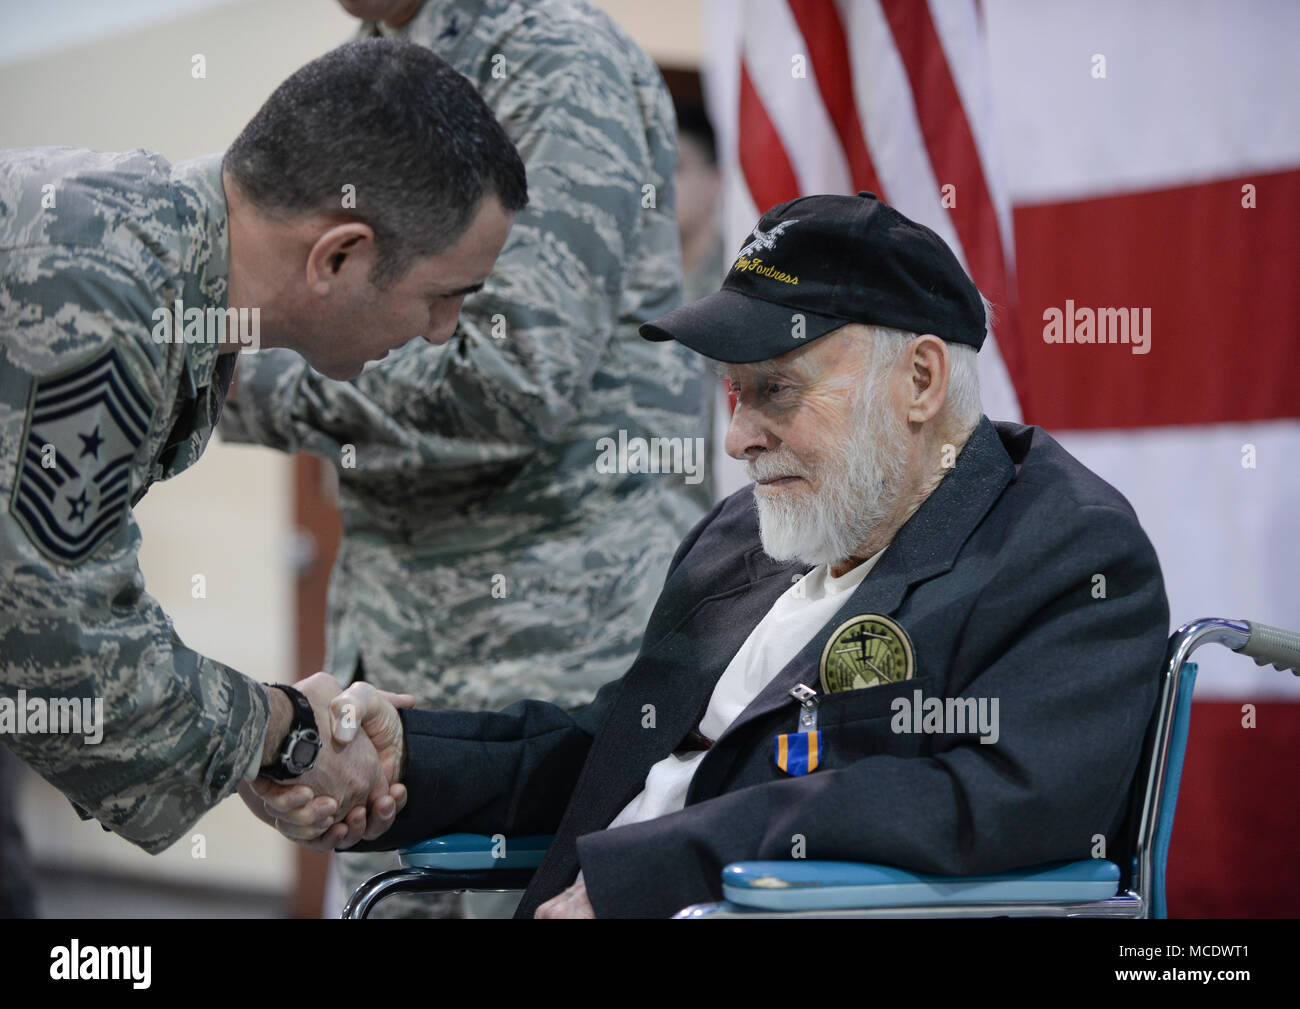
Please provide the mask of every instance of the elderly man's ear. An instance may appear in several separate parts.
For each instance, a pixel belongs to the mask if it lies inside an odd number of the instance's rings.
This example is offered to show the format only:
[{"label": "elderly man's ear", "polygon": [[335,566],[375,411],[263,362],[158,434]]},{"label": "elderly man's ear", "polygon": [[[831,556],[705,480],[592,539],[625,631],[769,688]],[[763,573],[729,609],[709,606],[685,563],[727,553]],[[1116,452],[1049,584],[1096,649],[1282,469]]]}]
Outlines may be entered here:
[{"label": "elderly man's ear", "polygon": [[909,370],[908,381],[907,419],[909,423],[924,423],[933,419],[940,411],[945,401],[950,372],[950,359],[945,342],[937,336],[928,334],[917,337],[913,342],[909,353],[903,356]]}]

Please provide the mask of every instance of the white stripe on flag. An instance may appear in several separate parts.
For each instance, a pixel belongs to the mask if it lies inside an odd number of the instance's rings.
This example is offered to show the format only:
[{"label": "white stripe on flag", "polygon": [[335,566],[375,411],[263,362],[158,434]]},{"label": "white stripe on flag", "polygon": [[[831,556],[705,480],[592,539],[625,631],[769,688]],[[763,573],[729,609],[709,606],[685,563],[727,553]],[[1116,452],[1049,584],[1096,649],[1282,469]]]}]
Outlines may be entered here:
[{"label": "white stripe on flag", "polygon": [[1014,277],[1014,237],[1010,202],[1002,176],[997,144],[987,61],[987,49],[972,0],[940,3],[930,0],[930,13],[974,139],[984,176],[994,207],[1009,275]]},{"label": "white stripe on flag", "polygon": [[[1162,189],[1250,173],[1292,169],[1300,160],[1300,63],[1294,51],[1300,32],[1300,3],[1265,0],[1141,4],[1128,0],[1092,0],[1088,3],[1026,3],[1021,0],[982,0],[989,43],[991,86],[1009,194],[1016,206]],[[1105,78],[1093,77],[1094,57],[1105,56]]]},{"label": "white stripe on flag", "polygon": [[714,0],[706,9],[705,22],[708,41],[702,74],[706,103],[715,134],[717,153],[723,180],[723,237],[728,253],[740,247],[759,216],[744,181],[738,162],[738,121],[742,12],[740,0]]},{"label": "white stripe on flag", "polygon": [[[894,41],[890,26],[876,0],[841,0],[838,4],[854,69],[854,92],[865,140],[885,192],[880,195],[901,212],[933,229],[951,248],[968,273],[969,266],[948,210],[942,206],[942,198],[920,127],[910,82]],[[979,354],[979,372],[985,412],[997,419],[1019,421],[1023,413],[995,340],[989,340]],[[1001,306],[1003,318],[1010,315],[1010,306]]]},{"label": "white stripe on flag", "polygon": [[[751,81],[781,139],[802,194],[853,192],[849,168],[838,137],[821,96],[808,48],[785,0],[756,0],[746,6],[743,52]],[[793,77],[794,57],[802,57],[806,78]]]},{"label": "white stripe on flag", "polygon": [[965,266],[958,238],[947,211],[941,206],[941,194],[918,121],[911,85],[893,39],[888,21],[876,0],[840,0],[839,8],[853,67],[853,89],[864,138],[885,192],[879,195],[898,210],[934,229],[954,250]]},{"label": "white stripe on flag", "polygon": [[[1300,632],[1300,608],[1295,589],[1300,563],[1300,538],[1295,533],[1296,503],[1300,498],[1300,421],[1132,429],[1100,432],[1067,432],[1054,435],[1070,453],[1126,496],[1155,546],[1166,584],[1173,627],[1200,617],[1246,618]],[[1199,699],[1239,699],[1300,698],[1300,677],[1268,667],[1257,668],[1251,660],[1208,645],[1194,655],[1201,668],[1194,695]],[[1245,445],[1254,445],[1254,469],[1242,466]],[[1124,591],[1112,576],[1108,591]]]}]

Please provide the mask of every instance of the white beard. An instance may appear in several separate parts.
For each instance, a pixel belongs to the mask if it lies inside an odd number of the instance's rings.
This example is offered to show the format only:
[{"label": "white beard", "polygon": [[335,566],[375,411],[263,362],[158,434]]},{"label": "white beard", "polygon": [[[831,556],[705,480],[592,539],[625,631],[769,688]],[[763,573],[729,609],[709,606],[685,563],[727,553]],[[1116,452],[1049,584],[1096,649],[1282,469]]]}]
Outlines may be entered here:
[{"label": "white beard", "polygon": [[754,488],[764,551],[776,561],[799,560],[809,565],[830,564],[853,557],[892,508],[900,493],[905,466],[906,432],[889,413],[877,391],[863,389],[853,408],[853,433],[841,447],[810,466],[795,457],[762,458],[746,467],[752,479],[788,474],[821,476],[821,488],[816,494]]}]

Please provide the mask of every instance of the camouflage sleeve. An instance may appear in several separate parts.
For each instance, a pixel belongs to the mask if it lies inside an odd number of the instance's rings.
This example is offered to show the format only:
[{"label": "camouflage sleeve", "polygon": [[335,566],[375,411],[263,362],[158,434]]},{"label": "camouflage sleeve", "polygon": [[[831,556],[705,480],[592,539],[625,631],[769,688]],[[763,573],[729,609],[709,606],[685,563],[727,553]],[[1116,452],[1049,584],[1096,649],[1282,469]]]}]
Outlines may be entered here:
[{"label": "camouflage sleeve", "polygon": [[[622,309],[639,310],[624,291],[624,271],[630,257],[639,253],[647,216],[672,217],[672,136],[648,138],[644,114],[626,71],[597,54],[576,65],[567,51],[536,49],[520,66],[510,64],[507,79],[484,87],[484,96],[516,143],[528,173],[530,204],[517,215],[508,241],[485,288],[465,300],[457,334],[443,347],[412,341],[350,382],[331,381],[313,373],[297,355],[282,350],[242,356],[237,400],[229,401],[220,431],[228,439],[260,442],[286,451],[305,450],[337,460],[344,444],[356,445],[355,469],[389,470],[412,466],[478,471],[480,477],[518,468],[544,442],[558,440],[579,415]],[[675,295],[675,258],[663,253],[664,289]],[[643,210],[643,186],[655,186],[657,209]]]},{"label": "camouflage sleeve", "polygon": [[32,262],[0,270],[0,297],[6,310],[0,340],[0,740],[70,799],[113,831],[153,854],[170,846],[206,811],[233,792],[241,779],[256,773],[269,714],[265,687],[184,646],[159,604],[145,592],[137,557],[141,535],[131,513],[132,495],[147,483],[153,457],[163,437],[159,348],[128,334],[146,293],[105,264],[61,255],[57,275]]}]

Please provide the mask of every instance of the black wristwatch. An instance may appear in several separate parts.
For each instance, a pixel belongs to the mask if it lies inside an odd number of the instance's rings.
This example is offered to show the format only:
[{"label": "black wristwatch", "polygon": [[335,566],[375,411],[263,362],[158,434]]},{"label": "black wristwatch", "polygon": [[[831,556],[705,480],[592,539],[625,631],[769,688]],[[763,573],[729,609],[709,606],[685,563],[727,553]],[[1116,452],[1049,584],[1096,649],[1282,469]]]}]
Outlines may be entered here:
[{"label": "black wristwatch", "polygon": [[289,696],[294,708],[293,719],[286,734],[277,760],[260,768],[260,776],[279,781],[295,778],[311,770],[322,745],[313,710],[309,701],[298,689],[282,684],[267,684],[267,686],[282,690]]}]

